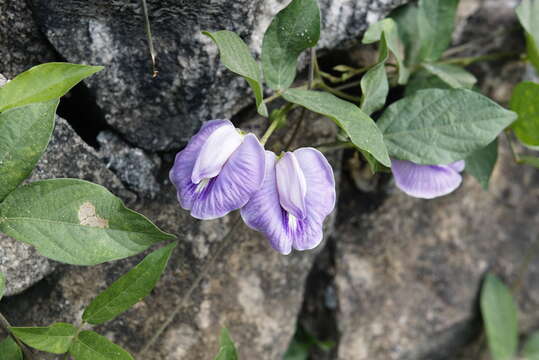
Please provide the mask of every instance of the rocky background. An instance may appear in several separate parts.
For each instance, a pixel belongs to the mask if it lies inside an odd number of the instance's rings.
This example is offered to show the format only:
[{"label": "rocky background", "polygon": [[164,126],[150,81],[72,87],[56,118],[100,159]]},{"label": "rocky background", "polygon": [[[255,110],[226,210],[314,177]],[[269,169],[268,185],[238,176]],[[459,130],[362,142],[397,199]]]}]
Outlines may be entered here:
[{"label": "rocky background", "polygon": [[[166,273],[152,295],[115,320],[96,329],[143,359],[212,359],[216,353],[219,329],[228,327],[243,359],[281,359],[299,325],[322,340],[337,342],[329,353],[314,348],[310,358],[349,360],[476,359],[483,345],[477,300],[482,278],[487,271],[494,271],[510,283],[519,279],[521,262],[536,246],[538,231],[539,172],[513,164],[504,142],[488,194],[469,176],[457,193],[432,201],[415,200],[399,192],[387,177],[365,177],[364,167],[351,152],[330,155],[339,182],[339,206],[327,225],[327,241],[315,251],[282,256],[270,249],[265,239],[236,221],[235,215],[216,221],[197,222],[180,209],[167,177],[174,155],[206,119],[231,117],[238,126],[260,133],[268,125],[252,111],[250,94],[246,84],[219,65],[217,49],[199,31],[227,29],[240,33],[256,54],[270,18],[288,2],[284,0],[149,0],[149,4],[160,73],[157,79],[152,78],[139,0],[0,0],[0,73],[10,78],[36,64],[55,60],[105,65],[106,69],[79,86],[62,100],[53,141],[30,180],[57,177],[77,177],[101,183],[181,240]],[[8,275],[8,296],[0,302],[0,310],[14,325],[47,325],[55,321],[76,322],[92,297],[138,262],[142,256],[93,267],[75,267],[54,263],[37,255],[31,248],[0,235],[0,270]],[[324,67],[344,63],[360,67],[374,50],[356,45],[364,29],[407,0],[321,0],[324,29],[319,51]],[[461,57],[501,51],[522,51],[523,43],[513,10],[518,1],[496,0],[461,0],[454,42]],[[505,105],[515,84],[530,74],[524,65],[513,60],[473,65],[483,92]],[[525,334],[539,327],[539,262],[535,259],[524,277],[520,301],[522,330]],[[305,122],[296,146],[332,141],[337,131],[328,121],[313,116]],[[156,344],[140,356],[144,345],[164,322],[171,323]]]}]

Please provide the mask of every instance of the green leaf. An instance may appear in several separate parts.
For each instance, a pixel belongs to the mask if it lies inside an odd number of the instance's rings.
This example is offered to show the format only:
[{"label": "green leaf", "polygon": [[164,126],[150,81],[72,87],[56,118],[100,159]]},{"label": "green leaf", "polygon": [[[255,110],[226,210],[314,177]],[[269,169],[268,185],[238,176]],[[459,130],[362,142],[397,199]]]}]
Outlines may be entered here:
[{"label": "green leaf", "polygon": [[512,360],[516,354],[518,343],[518,310],[510,291],[496,276],[489,274],[486,278],[482,287],[480,303],[484,323],[490,352],[493,360]]},{"label": "green leaf", "polygon": [[226,328],[222,328],[220,338],[220,348],[218,353],[214,360],[237,360],[238,357],[234,342],[231,339],[228,331]]},{"label": "green leaf", "polygon": [[379,48],[379,58],[378,63],[368,70],[366,74],[362,78],[360,83],[362,92],[361,109],[365,114],[369,115],[376,111],[381,109],[385,105],[388,93],[389,93],[389,85],[385,68],[385,64],[388,58],[388,51],[384,33],[383,35],[382,33]]},{"label": "green leaf", "polygon": [[437,63],[439,64],[424,64],[423,66],[427,71],[436,76],[452,88],[463,88],[470,89],[474,86],[477,81],[474,75],[462,68],[454,65]]},{"label": "green leaf", "polygon": [[420,36],[425,36],[425,34],[420,34],[418,21],[419,7],[412,3],[398,8],[390,14],[390,18],[396,22],[398,29],[398,34],[404,49],[404,62],[406,66],[411,67],[420,64],[419,55],[421,48]]},{"label": "green leaf", "polygon": [[450,45],[452,33],[454,28],[455,15],[459,0],[420,0],[417,6],[412,4],[399,8],[390,15],[397,22],[401,39],[405,46],[406,54],[406,64],[411,67],[426,62],[433,62],[439,59],[443,53]]},{"label": "green leaf", "polygon": [[526,45],[528,57],[529,60],[535,68],[536,72],[539,72],[539,50],[538,46],[539,46],[537,42],[530,34],[526,33],[525,38],[526,36]]},{"label": "green leaf", "polygon": [[487,146],[474,152],[464,160],[466,164],[465,170],[471,175],[477,179],[485,191],[487,191],[489,186],[489,181],[497,161],[498,153],[498,141],[496,140]]},{"label": "green leaf", "polygon": [[539,105],[536,100],[539,99],[539,84],[531,82],[522,82],[515,87],[510,102],[510,108],[518,114],[518,119],[512,126],[516,136],[523,143],[530,146],[539,146]]},{"label": "green leaf", "polygon": [[523,347],[522,354],[525,358],[527,360],[539,360],[539,331],[536,331],[529,336],[525,343]]},{"label": "green leaf", "polygon": [[252,89],[255,97],[258,113],[264,117],[268,116],[267,108],[263,100],[263,92],[261,74],[258,63],[254,59],[248,47],[242,39],[237,35],[230,31],[223,30],[215,32],[203,32],[203,34],[208,36],[215,42],[218,47],[220,52],[221,62],[231,71],[245,78]]},{"label": "green leaf", "polygon": [[539,169],[539,159],[538,157],[528,156],[520,156],[519,161],[519,163],[529,165],[535,167]]},{"label": "green leaf", "polygon": [[262,47],[262,64],[264,72],[264,76],[268,85],[275,90],[282,91],[288,88],[295,79],[297,66],[298,57],[303,51],[316,45],[319,39],[321,22],[320,17],[320,10],[318,6],[317,0],[292,0],[288,6],[277,14],[268,28],[264,36]]},{"label": "green leaf", "polygon": [[449,89],[453,88],[437,76],[431,73],[423,68],[422,68],[417,71],[413,73],[409,81],[406,86],[405,91],[405,97],[411,96],[411,95],[420,90],[436,88],[439,89]]},{"label": "green leaf", "polygon": [[5,277],[3,273],[1,271],[0,274],[0,300],[1,300],[5,292]]},{"label": "green leaf", "polygon": [[419,0],[419,31],[421,46],[420,58],[424,61],[431,62],[438,60],[449,46],[454,28],[455,16],[459,0]]},{"label": "green leaf", "polygon": [[140,253],[157,242],[173,238],[173,236],[162,232],[145,217],[125,207],[120,200],[103,187],[86,181],[73,179],[54,179],[36,182],[20,187],[7,196],[4,202],[0,204],[0,231],[18,240],[35,246],[39,253],[54,260],[77,265],[93,265],[108,261],[120,259]]},{"label": "green leaf", "polygon": [[20,74],[7,84],[0,88],[0,112],[16,107],[32,103],[43,102],[59,98],[69,91],[75,85],[85,78],[103,69],[103,66],[93,66],[65,63],[56,63],[52,62],[36,66]]},{"label": "green leaf", "polygon": [[2,360],[23,360],[23,354],[21,350],[17,344],[10,335],[9,337],[0,342],[0,352]]},{"label": "green leaf", "polygon": [[539,70],[539,57],[538,53],[539,43],[539,1],[535,0],[522,0],[519,6],[516,7],[516,13],[519,20],[526,32],[526,39],[528,54],[531,61],[538,72]]},{"label": "green leaf", "polygon": [[24,180],[29,176],[38,161],[47,147],[54,127],[56,110],[58,103],[57,99],[42,103],[36,103],[8,110],[0,113],[0,202]]},{"label": "green leaf", "polygon": [[328,117],[334,121],[339,127],[343,129],[350,138],[351,142],[358,148],[366,151],[371,154],[380,162],[385,166],[390,167],[390,161],[386,147],[384,143],[382,134],[372,119],[364,113],[356,106],[329,93],[314,91],[295,89],[290,89],[285,92],[283,96],[287,101],[303,106],[312,111]]},{"label": "green leaf", "polygon": [[76,360],[133,360],[133,357],[126,351],[119,346],[113,343],[106,338],[92,331],[82,331],[74,341],[69,351],[70,355]]},{"label": "green leaf", "polygon": [[396,102],[387,108],[379,120],[378,125],[383,134],[389,153],[393,157],[404,160],[408,160],[418,164],[445,164],[464,159],[474,152],[486,146],[494,140],[502,130],[515,120],[516,114],[503,108],[486,97],[470,90],[464,89],[453,89],[449,90],[435,89],[419,90],[412,95]]},{"label": "green leaf", "polygon": [[108,288],[94,299],[84,312],[82,318],[85,322],[96,325],[109,321],[113,319],[140,301],[150,293],[161,276],[173,251],[178,243],[174,242],[160,249],[153,252],[144,258],[144,260],[115,282]]},{"label": "green leaf", "polygon": [[11,332],[18,338],[27,345],[38,350],[56,354],[62,354],[66,353],[77,332],[77,328],[70,324],[64,323],[57,323],[47,327],[14,327],[10,328]]},{"label": "green leaf", "polygon": [[393,19],[388,18],[371,25],[365,33],[363,39],[363,44],[370,44],[382,40],[385,44],[387,48],[394,56],[397,61],[397,65],[399,70],[398,84],[405,84],[408,80],[410,73],[404,63],[404,50],[403,50],[399,35],[399,31],[397,25]]}]

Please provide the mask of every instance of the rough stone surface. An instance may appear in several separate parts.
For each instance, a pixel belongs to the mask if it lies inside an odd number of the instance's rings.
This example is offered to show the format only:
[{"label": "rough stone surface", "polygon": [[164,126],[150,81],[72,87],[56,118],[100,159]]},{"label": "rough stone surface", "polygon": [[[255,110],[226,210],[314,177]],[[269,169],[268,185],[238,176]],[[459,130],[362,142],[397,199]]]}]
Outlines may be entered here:
[{"label": "rough stone surface", "polygon": [[105,162],[107,167],[117,174],[123,183],[138,194],[144,196],[151,198],[155,198],[160,190],[160,186],[156,179],[161,163],[161,159],[156,155],[151,155],[140,149],[131,147],[119,138],[119,136],[110,131],[104,131],[98,134],[97,140],[99,144],[99,149],[98,154]]},{"label": "rough stone surface", "polygon": [[[105,168],[94,150],[84,143],[75,133],[64,119],[58,117],[53,137],[48,148],[31,176],[27,181],[34,181],[53,178],[68,177],[88,180],[105,186],[111,191],[129,202],[133,202],[135,195],[126,190],[118,178],[109,170]],[[35,249],[27,245],[0,234],[0,271],[6,275],[7,279],[6,295],[11,295],[19,293],[40,280],[54,269],[56,263],[40,256],[36,253]]]},{"label": "rough stone surface", "polygon": [[[162,190],[155,200],[139,200],[132,206],[153,220],[166,231],[177,234],[180,241],[164,276],[152,295],[115,320],[96,329],[136,354],[173,312],[176,306],[181,305],[178,314],[157,343],[146,355],[138,354],[137,359],[211,359],[217,352],[220,326],[228,327],[239,347],[242,359],[278,359],[282,357],[295,330],[296,318],[302,303],[305,281],[317,251],[296,253],[292,256],[283,256],[272,250],[265,238],[240,223],[228,239],[223,252],[217,256],[214,265],[204,268],[216,255],[237,214],[213,221],[196,221],[180,208],[171,184],[164,178],[161,184]],[[57,321],[77,322],[84,308],[96,294],[140,260],[140,256],[117,262],[91,267],[73,267],[62,265],[58,272],[22,295],[7,298],[0,305],[0,311],[19,325],[39,325]],[[336,127],[326,120],[312,116],[305,119],[302,142],[335,139]],[[241,128],[256,131],[264,120],[258,117]],[[339,155],[335,154],[330,159],[339,174]],[[202,276],[202,282],[190,291],[198,276]],[[328,222],[328,234],[333,221],[332,216]],[[279,141],[271,146],[278,147]]]},{"label": "rough stone surface", "polygon": [[[487,271],[492,271],[513,282],[525,257],[539,237],[537,203],[539,196],[539,174],[535,169],[514,164],[508,152],[504,150],[502,158],[496,169],[489,192],[483,192],[473,178],[467,177],[462,187],[452,195],[432,201],[414,199],[396,190],[392,192],[379,208],[372,212],[362,214],[361,200],[348,200],[339,210],[341,214],[348,214],[336,231],[337,261],[336,285],[339,300],[338,321],[340,330],[339,359],[453,359],[457,350],[473,338],[477,316],[476,302],[481,280]],[[534,262],[527,273],[521,304],[522,331],[538,325],[539,293],[534,281],[539,275],[539,264]],[[354,199],[354,194],[344,191],[340,197]]]},{"label": "rough stone surface", "polygon": [[[71,62],[106,65],[106,69],[86,81],[94,93],[108,123],[125,136],[133,145],[150,150],[168,150],[181,148],[203,121],[215,118],[228,118],[253,101],[247,94],[246,82],[225,69],[219,62],[217,48],[200,31],[226,29],[236,32],[249,43],[252,50],[258,55],[263,34],[271,19],[288,2],[280,0],[218,0],[186,1],[180,0],[148,1],[155,45],[158,56],[159,77],[153,80],[144,30],[140,1],[68,0],[31,0],[35,15],[43,32],[61,55]],[[321,0],[324,27],[320,48],[333,48],[356,38],[372,23],[406,0]]]},{"label": "rough stone surface", "polygon": [[0,72],[8,78],[12,78],[16,75],[34,65],[47,62],[58,60],[58,57],[54,50],[43,35],[39,30],[37,25],[32,18],[32,14],[25,0],[0,0]]}]

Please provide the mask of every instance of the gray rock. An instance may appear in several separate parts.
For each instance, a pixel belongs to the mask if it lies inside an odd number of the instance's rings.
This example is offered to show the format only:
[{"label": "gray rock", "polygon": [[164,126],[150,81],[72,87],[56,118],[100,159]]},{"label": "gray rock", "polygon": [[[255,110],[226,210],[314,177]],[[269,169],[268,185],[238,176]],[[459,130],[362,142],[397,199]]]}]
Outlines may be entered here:
[{"label": "gray rock", "polygon": [[140,149],[131,147],[119,138],[119,136],[110,131],[104,131],[99,133],[97,138],[100,148],[98,152],[99,156],[105,161],[107,168],[111,169],[120,179],[126,186],[141,196],[146,196],[150,198],[155,198],[160,190],[160,186],[156,179],[161,163],[161,159],[156,155],[151,155]]},{"label": "gray rock", "polygon": [[0,72],[9,79],[33,66],[44,62],[57,61],[58,57],[53,48],[38,28],[32,17],[27,1],[22,1],[0,0]]},{"label": "gray rock", "polygon": [[[146,355],[138,354],[137,359],[190,359],[195,360],[213,358],[218,351],[218,337],[221,326],[228,327],[239,348],[242,357],[248,359],[278,359],[282,357],[295,330],[296,317],[302,304],[304,285],[317,251],[296,253],[292,256],[282,256],[271,249],[266,239],[239,222],[220,254],[218,249],[223,245],[223,238],[231,229],[233,218],[237,218],[237,214],[213,221],[196,221],[178,206],[173,186],[165,179],[155,200],[140,199],[132,206],[136,210],[141,211],[165,230],[178,235],[179,244],[162,279],[150,296],[110,323],[97,327],[99,331],[136,354],[158,329],[176,311],[177,315],[155,345]],[[92,267],[79,267],[63,266],[52,277],[48,277],[42,289],[30,289],[28,293],[8,299],[0,305],[0,311],[18,325],[39,325],[59,321],[77,322],[83,309],[97,293],[132,267],[142,256],[121,261]],[[312,116],[306,119],[302,143],[296,142],[294,146],[305,145],[304,141],[318,141],[335,139],[336,127],[326,120]],[[241,128],[257,130],[263,119],[258,118]],[[339,154],[334,154],[330,159],[339,174]],[[333,221],[331,216],[326,232],[330,234]],[[274,142],[272,146],[279,147],[280,142]],[[32,296],[31,304],[24,300]]]},{"label": "gray rock", "polygon": [[[473,178],[467,177],[459,190],[449,196],[430,201],[411,198],[396,190],[392,192],[379,208],[371,212],[364,212],[366,204],[354,199],[354,191],[341,194],[350,201],[339,208],[340,213],[349,215],[336,230],[337,266],[336,284],[339,301],[338,322],[341,335],[339,346],[339,359],[375,360],[400,359],[453,359],[461,346],[471,341],[477,333],[477,298],[483,276],[488,270],[497,273],[510,283],[518,277],[520,266],[539,238],[537,204],[539,197],[539,174],[535,169],[514,164],[508,151],[504,150],[494,175],[490,192],[483,192]],[[523,332],[539,324],[539,291],[534,280],[539,276],[539,263],[534,261],[526,274],[521,300],[521,323]]]},{"label": "gray rock", "polygon": [[[133,145],[150,150],[169,150],[181,148],[203,121],[215,118],[228,118],[253,101],[248,92],[246,83],[220,65],[217,48],[200,31],[226,29],[234,31],[247,41],[258,56],[263,34],[271,19],[288,2],[280,0],[244,0],[238,1],[224,0],[184,1],[180,0],[148,1],[155,45],[158,56],[159,77],[152,79],[143,19],[139,1],[122,1],[32,0],[34,14],[43,32],[61,55],[71,62],[105,65],[105,70],[87,80],[108,123],[121,133]],[[324,28],[320,48],[330,49],[355,39],[372,23],[406,0],[321,0]]]},{"label": "gray rock", "polygon": [[[105,186],[114,193],[130,203],[134,201],[135,195],[125,189],[120,180],[109,170],[105,168],[94,150],[83,142],[75,133],[66,121],[58,117],[53,136],[48,148],[30,177],[27,181],[34,181],[53,178],[68,177],[88,180]],[[27,245],[0,234],[0,271],[6,275],[7,279],[6,295],[11,295],[19,293],[31,286],[55,269],[56,263],[42,257],[36,253],[35,249]]]}]

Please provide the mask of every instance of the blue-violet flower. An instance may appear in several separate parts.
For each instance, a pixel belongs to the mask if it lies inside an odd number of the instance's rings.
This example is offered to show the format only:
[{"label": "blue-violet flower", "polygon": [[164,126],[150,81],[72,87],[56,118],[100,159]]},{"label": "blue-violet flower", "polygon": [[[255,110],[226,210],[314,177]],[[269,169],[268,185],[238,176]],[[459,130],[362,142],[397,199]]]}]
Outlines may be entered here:
[{"label": "blue-violet flower", "polygon": [[248,226],[263,233],[269,240],[272,247],[283,254],[289,254],[293,248],[297,250],[305,250],[314,248],[321,242],[323,235],[323,221],[334,209],[336,196],[334,175],[331,167],[326,158],[317,150],[313,148],[302,148],[291,152],[286,152],[280,159],[271,151],[266,151],[265,178],[261,188],[254,194],[249,202],[241,210],[242,218]]},{"label": "blue-violet flower", "polygon": [[232,211],[240,208],[246,204],[255,191],[259,189],[264,179],[265,161],[264,149],[254,134],[242,135],[229,120],[213,120],[205,123],[196,135],[192,137],[186,147],[176,155],[175,163],[170,172],[170,179],[176,188],[178,199],[183,209],[190,210],[193,217],[200,219],[212,219],[221,217]]},{"label": "blue-violet flower", "polygon": [[420,165],[409,161],[401,160],[392,160],[392,170],[397,187],[409,195],[418,198],[430,199],[449,194],[460,186],[462,179],[460,172],[464,171],[465,163],[463,160],[454,162],[447,165]]}]

